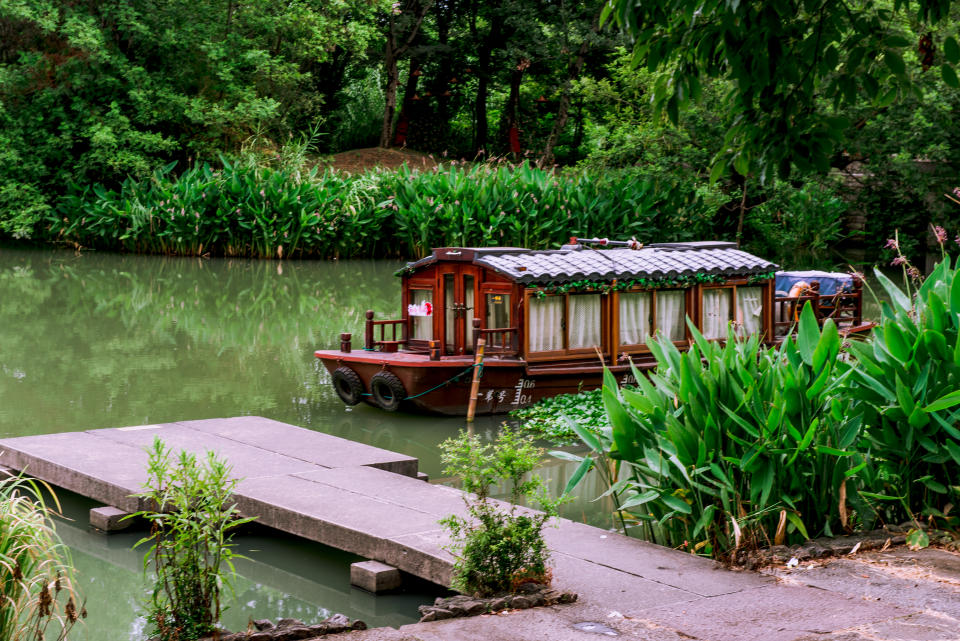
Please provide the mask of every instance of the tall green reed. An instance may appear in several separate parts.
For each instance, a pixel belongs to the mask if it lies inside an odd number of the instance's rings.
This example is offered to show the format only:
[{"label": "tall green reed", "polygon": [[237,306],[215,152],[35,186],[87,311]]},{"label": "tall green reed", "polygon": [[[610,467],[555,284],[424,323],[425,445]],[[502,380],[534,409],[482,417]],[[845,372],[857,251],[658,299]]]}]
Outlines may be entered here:
[{"label": "tall green reed", "polygon": [[0,478],[0,639],[12,641],[42,641],[46,639],[63,640],[76,622],[86,616],[86,611],[75,590],[72,564],[69,550],[58,537],[52,519],[54,508],[47,505],[42,491],[43,487],[51,494],[57,507],[55,494],[41,482],[21,476]]}]

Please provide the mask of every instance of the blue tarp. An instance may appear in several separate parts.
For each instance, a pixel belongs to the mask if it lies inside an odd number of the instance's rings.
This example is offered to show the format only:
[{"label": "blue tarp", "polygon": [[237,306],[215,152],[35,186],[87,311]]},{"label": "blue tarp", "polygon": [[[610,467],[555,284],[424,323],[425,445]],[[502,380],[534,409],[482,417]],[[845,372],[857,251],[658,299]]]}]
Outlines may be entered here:
[{"label": "blue tarp", "polygon": [[802,281],[808,283],[815,281],[820,282],[819,295],[824,296],[832,295],[839,291],[853,292],[853,276],[845,273],[810,270],[806,271],[776,272],[776,291],[782,295],[786,295],[795,284]]}]

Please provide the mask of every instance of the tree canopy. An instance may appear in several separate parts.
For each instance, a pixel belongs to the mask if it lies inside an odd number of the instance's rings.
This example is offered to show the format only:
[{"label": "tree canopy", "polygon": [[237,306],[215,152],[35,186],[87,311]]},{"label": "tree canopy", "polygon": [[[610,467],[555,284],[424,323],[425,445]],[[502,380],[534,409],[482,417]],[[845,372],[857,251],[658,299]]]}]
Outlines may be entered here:
[{"label": "tree canopy", "polygon": [[955,88],[959,85],[954,67],[960,60],[955,23],[948,20],[951,0],[837,0],[660,0],[613,0],[604,8],[604,18],[614,18],[634,39],[634,62],[652,70],[665,70],[652,89],[653,104],[677,124],[680,110],[701,96],[705,79],[725,80],[729,89],[721,106],[731,118],[714,166],[715,177],[731,165],[740,174],[788,175],[794,165],[802,171],[826,171],[836,150],[853,124],[842,108],[867,102],[879,110],[915,91],[916,76],[938,66],[944,83]]}]

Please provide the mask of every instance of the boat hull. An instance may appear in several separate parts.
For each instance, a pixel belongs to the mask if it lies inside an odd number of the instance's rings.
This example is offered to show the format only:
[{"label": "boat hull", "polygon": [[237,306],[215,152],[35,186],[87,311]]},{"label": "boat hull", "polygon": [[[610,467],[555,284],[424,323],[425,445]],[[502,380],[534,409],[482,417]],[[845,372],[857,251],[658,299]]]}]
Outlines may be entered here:
[{"label": "boat hull", "polygon": [[[459,416],[465,415],[468,409],[473,369],[473,358],[446,358],[432,362],[424,355],[403,353],[385,354],[376,352],[350,353],[323,350],[315,353],[331,375],[337,368],[346,367],[356,372],[364,387],[363,402],[379,407],[369,394],[371,378],[380,371],[390,372],[400,380],[407,395],[398,408],[403,411]],[[537,367],[516,359],[489,359],[484,365],[480,381],[476,411],[478,415],[500,414],[531,405],[544,398],[598,388],[602,385],[603,369],[600,364],[559,367]],[[611,367],[621,385],[633,382],[628,365]],[[644,363],[638,363],[638,369],[647,369]]]}]

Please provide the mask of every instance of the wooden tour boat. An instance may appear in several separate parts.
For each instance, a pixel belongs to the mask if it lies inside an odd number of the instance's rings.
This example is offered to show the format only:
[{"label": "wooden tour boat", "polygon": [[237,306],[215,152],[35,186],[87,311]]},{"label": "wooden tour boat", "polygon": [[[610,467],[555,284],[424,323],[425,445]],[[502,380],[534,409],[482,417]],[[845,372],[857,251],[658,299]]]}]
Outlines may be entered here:
[{"label": "wooden tour boat", "polygon": [[539,251],[508,247],[435,249],[431,255],[403,267],[401,319],[378,320],[368,311],[363,348],[353,349],[351,334],[341,334],[341,349],[314,352],[332,376],[333,386],[346,405],[366,402],[391,412],[400,408],[460,416],[467,411],[478,340],[484,338],[485,346],[476,413],[501,413],[531,404],[545,397],[600,387],[605,363],[624,385],[633,382],[630,360],[642,371],[656,366],[646,342],[654,334],[666,336],[683,349],[691,344],[686,317],[710,340],[726,340],[731,322],[739,335],[760,334],[765,342],[774,344],[790,332],[803,305],[809,301],[820,319],[832,318],[846,334],[871,327],[862,321],[862,283],[856,276],[823,272],[776,272],[777,266],[725,242],[660,243],[643,246],[636,242],[574,239],[559,250]]}]

